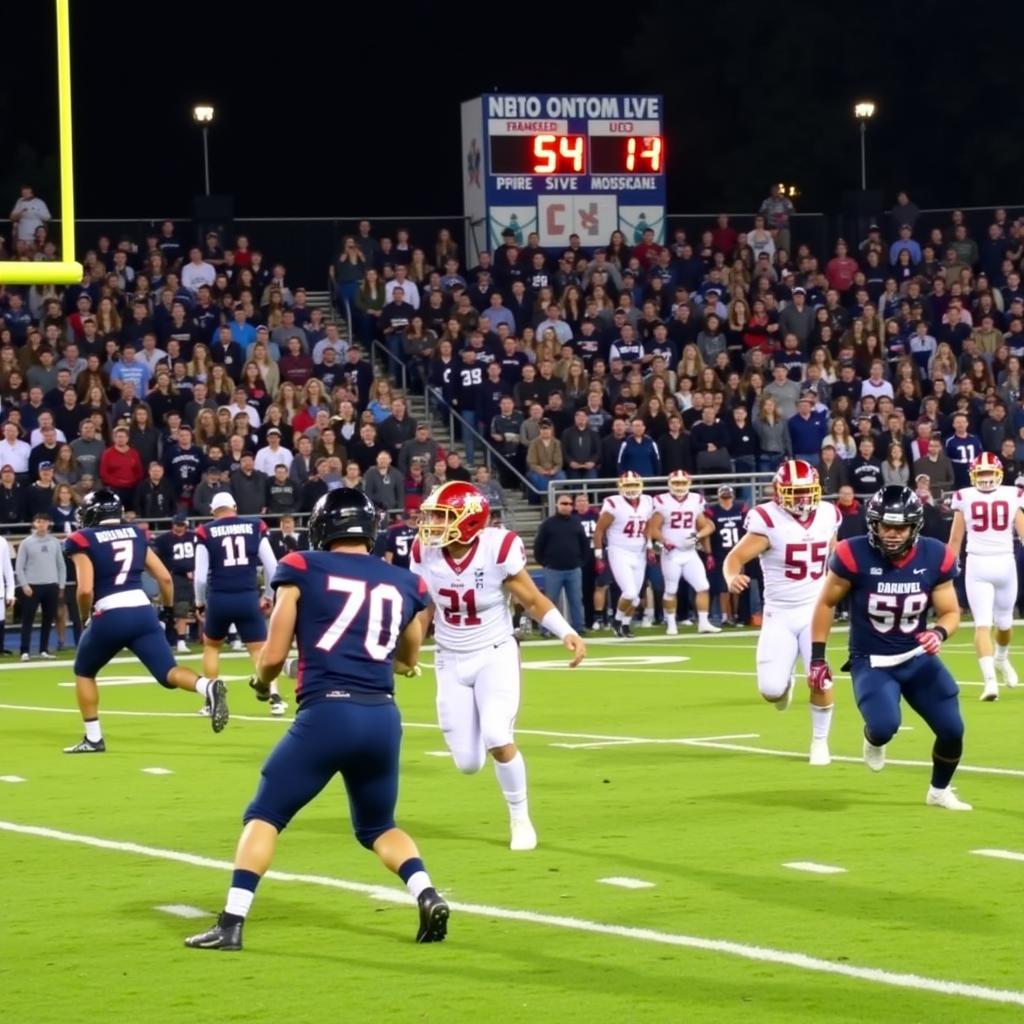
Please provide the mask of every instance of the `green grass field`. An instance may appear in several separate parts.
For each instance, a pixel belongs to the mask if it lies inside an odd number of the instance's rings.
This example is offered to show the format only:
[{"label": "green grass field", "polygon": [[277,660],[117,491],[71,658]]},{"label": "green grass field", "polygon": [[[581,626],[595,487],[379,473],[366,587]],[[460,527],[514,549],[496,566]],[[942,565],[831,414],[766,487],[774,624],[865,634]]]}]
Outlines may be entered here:
[{"label": "green grass field", "polygon": [[[406,723],[399,822],[415,836],[435,880],[454,905],[447,943],[414,945],[415,913],[402,888],[351,836],[341,787],[324,792],[285,832],[274,869],[257,894],[242,955],[187,950],[181,940],[211,919],[186,920],[158,908],[181,905],[214,914],[221,908],[242,811],[254,791],[261,762],[287,723],[269,718],[240,681],[233,684],[231,725],[218,737],[194,711],[198,700],[142,681],[143,669],[129,661],[109,667],[102,707],[108,754],[69,758],[59,750],[81,736],[68,665],[0,668],[0,840],[5,876],[0,895],[0,1018],[13,1024],[41,1024],[79,1014],[100,1022],[144,1019],[154,1024],[198,1021],[590,1022],[978,1022],[1020,1020],[1024,1001],[1021,949],[1024,863],[973,854],[979,849],[1023,851],[1024,687],[982,706],[968,631],[956,635],[944,656],[961,682],[968,735],[957,791],[977,809],[960,815],[924,806],[931,735],[911,711],[888,755],[897,762],[875,776],[860,762],[860,724],[845,675],[838,677],[832,767],[814,770],[805,763],[810,720],[803,685],[786,715],[763,704],[755,690],[752,633],[696,638],[689,629],[678,640],[592,641],[588,665],[569,673],[557,645],[528,643],[519,740],[527,760],[539,850],[514,854],[507,849],[507,816],[490,767],[473,778],[456,772],[434,723],[432,673],[400,683],[399,696]],[[842,868],[844,873],[814,874],[784,866],[797,861]],[[230,679],[246,676],[248,663],[237,656],[223,665]],[[622,889],[600,879],[633,879],[648,886]]]}]

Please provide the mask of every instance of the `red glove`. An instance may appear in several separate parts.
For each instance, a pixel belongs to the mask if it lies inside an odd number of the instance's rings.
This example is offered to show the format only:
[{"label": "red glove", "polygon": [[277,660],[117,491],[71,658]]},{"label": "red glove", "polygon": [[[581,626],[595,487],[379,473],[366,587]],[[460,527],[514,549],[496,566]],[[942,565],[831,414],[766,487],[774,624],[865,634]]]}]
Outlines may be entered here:
[{"label": "red glove", "polygon": [[607,566],[605,561],[602,557],[595,560],[595,574],[598,575],[603,574],[606,570]]},{"label": "red glove", "polygon": [[827,661],[820,659],[816,659],[811,661],[807,679],[810,689],[821,692],[830,689],[832,685],[832,674]]},{"label": "red glove", "polygon": [[925,652],[930,655],[937,655],[940,649],[943,641],[942,636],[937,632],[933,630],[927,630],[916,635],[915,639],[921,646]]},{"label": "red glove", "polygon": [[667,551],[671,551],[675,549],[675,545],[669,542],[665,541],[666,542],[662,542],[663,550]]},{"label": "red glove", "polygon": [[706,570],[710,572],[715,570],[716,562],[714,556],[708,553],[705,557],[705,562]]}]

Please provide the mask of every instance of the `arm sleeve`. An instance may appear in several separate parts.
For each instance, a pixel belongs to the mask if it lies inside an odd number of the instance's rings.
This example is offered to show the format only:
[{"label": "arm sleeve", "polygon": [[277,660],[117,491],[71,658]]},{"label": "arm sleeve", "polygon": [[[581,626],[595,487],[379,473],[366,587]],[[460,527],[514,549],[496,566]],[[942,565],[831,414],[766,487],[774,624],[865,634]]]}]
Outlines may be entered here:
[{"label": "arm sleeve", "polygon": [[258,552],[259,558],[263,567],[265,580],[264,593],[268,598],[272,596],[273,591],[271,586],[278,563],[268,536],[263,536],[260,541]]},{"label": "arm sleeve", "polygon": [[209,570],[209,553],[205,545],[199,543],[196,547],[194,578],[195,602],[197,606],[205,606],[206,600],[207,583]]},{"label": "arm sleeve", "polygon": [[951,548],[940,541],[934,542],[941,547],[939,572],[935,585],[937,586],[950,581],[954,579],[960,575],[959,560]]}]

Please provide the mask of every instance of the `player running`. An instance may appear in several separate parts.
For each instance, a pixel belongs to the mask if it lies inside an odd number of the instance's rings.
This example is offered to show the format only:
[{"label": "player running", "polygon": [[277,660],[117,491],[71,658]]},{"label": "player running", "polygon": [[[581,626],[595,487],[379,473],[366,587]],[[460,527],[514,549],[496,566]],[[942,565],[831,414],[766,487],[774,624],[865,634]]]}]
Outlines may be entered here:
[{"label": "player running", "polygon": [[264,694],[281,670],[294,638],[301,666],[296,693],[298,709],[294,722],[263,765],[258,791],[244,814],[245,825],[235,855],[234,870],[224,909],[213,928],[184,940],[187,947],[241,951],[243,927],[261,878],[270,867],[279,836],[292,819],[340,773],[347,792],[355,837],[404,882],[420,907],[417,943],[443,941],[450,909],[433,887],[413,839],[395,825],[402,720],[394,699],[394,672],[413,673],[423,635],[416,613],[423,608],[422,585],[410,573],[367,555],[374,545],[378,519],[373,503],[359,491],[345,488],[321,496],[308,521],[311,551],[291,552],[283,558],[271,583],[278,592],[268,639],[259,656],[254,683]]},{"label": "player running", "polygon": [[[278,563],[273,553],[265,523],[257,517],[239,517],[234,497],[226,492],[218,492],[211,501],[213,521],[202,525],[195,531],[196,549],[194,580],[196,608],[203,613],[203,669],[207,676],[218,673],[220,650],[233,622],[255,665],[267,636],[266,614],[271,608],[271,582]],[[276,716],[283,715],[289,706],[279,694],[275,681],[268,694],[260,699],[269,700],[271,713]],[[259,597],[257,585],[257,567],[261,563],[265,580],[264,595]]]},{"label": "player running", "polygon": [[[728,591],[739,595],[749,587],[750,577],[743,572],[746,563],[759,556],[765,582],[763,628],[759,634],[756,660],[758,687],[763,698],[784,712],[791,702],[798,655],[806,671],[810,664],[811,618],[841,517],[834,505],[821,501],[821,487],[816,469],[804,460],[786,460],[780,466],[773,481],[775,500],[755,506],[748,514],[745,524],[746,534],[726,557],[723,572]],[[809,761],[812,766],[827,766],[831,761],[828,743],[835,697],[830,686],[810,690],[812,737]]]},{"label": "player running", "polygon": [[82,527],[65,540],[65,552],[74,564],[78,581],[77,598],[82,621],[87,623],[75,656],[76,698],[84,721],[85,736],[78,744],[63,749],[66,754],[98,753],[106,750],[98,715],[99,697],[96,676],[124,648],[130,649],[162,686],[197,692],[205,700],[214,733],[222,731],[229,718],[225,685],[221,680],[198,676],[193,670],[178,666],[167,640],[166,631],[142,587],[142,572],[148,572],[158,584],[166,619],[174,615],[172,578],[157,554],[149,548],[144,531],[138,526],[123,523],[123,505],[117,493],[106,488],[87,494],[79,511]]},{"label": "player running", "polygon": [[[836,605],[850,594],[851,602],[849,650],[854,694],[864,722],[864,760],[876,772],[884,769],[886,744],[896,735],[901,723],[900,701],[903,697],[935,733],[931,782],[925,803],[955,811],[970,811],[972,806],[958,799],[950,785],[962,753],[964,727],[959,707],[957,682],[937,656],[943,642],[957,629],[961,617],[953,580],[959,572],[955,552],[938,540],[919,536],[925,518],[920,500],[911,489],[897,485],[882,488],[866,503],[868,534],[839,542],[829,563],[830,572],[815,608],[812,629],[812,658],[807,680],[815,693],[831,687],[831,673],[824,655]],[[935,609],[936,621],[930,628],[926,625],[929,605]]]},{"label": "player running", "polygon": [[606,498],[602,504],[593,540],[596,573],[599,577],[605,569],[603,554],[606,534],[608,565],[621,594],[612,627],[618,637],[632,638],[631,622],[639,602],[645,579],[648,556],[653,559],[653,549],[648,549],[647,526],[654,509],[652,497],[643,494],[643,478],[637,473],[631,470],[624,473],[618,480],[619,495]]},{"label": "player running", "polygon": [[648,538],[661,546],[661,566],[664,579],[664,607],[667,635],[678,635],[676,614],[680,577],[694,590],[699,633],[720,633],[720,628],[712,624],[709,619],[710,589],[705,567],[698,552],[698,545],[714,533],[715,527],[705,513],[705,502],[702,496],[691,492],[691,478],[684,470],[676,470],[668,476],[669,491],[653,498],[653,511],[648,524]]},{"label": "player running", "polygon": [[537,846],[536,832],[529,818],[525,762],[515,743],[513,731],[520,700],[520,660],[508,601],[511,596],[534,621],[559,638],[573,655],[568,667],[575,668],[586,655],[585,643],[550,601],[540,593],[526,569],[526,554],[521,540],[515,532],[489,526],[489,501],[470,484],[454,480],[436,489],[422,504],[419,536],[412,548],[410,570],[424,580],[431,602],[422,617],[425,632],[433,615],[437,649],[435,655],[438,718],[447,745],[460,771],[473,774],[482,768],[488,751],[493,759],[498,783],[508,805],[512,850],[531,850]]},{"label": "player running", "polygon": [[[974,459],[969,468],[971,487],[956,491],[951,504],[954,514],[949,540],[950,546],[959,559],[965,533],[967,538],[965,581],[968,602],[974,622],[974,642],[984,685],[981,701],[998,700],[997,672],[1007,687],[1016,687],[1019,678],[1008,657],[1017,587],[1013,541],[1014,530],[1024,541],[1024,487],[1002,486],[1003,467],[995,455],[984,451]],[[995,646],[992,639],[993,624],[996,630]]]}]

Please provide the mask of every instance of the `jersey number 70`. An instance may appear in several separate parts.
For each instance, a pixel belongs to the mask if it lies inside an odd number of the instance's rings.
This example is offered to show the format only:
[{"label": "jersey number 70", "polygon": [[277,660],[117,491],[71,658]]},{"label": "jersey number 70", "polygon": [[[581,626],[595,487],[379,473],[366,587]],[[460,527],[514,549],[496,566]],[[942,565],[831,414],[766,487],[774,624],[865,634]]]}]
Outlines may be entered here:
[{"label": "jersey number 70", "polygon": [[[348,595],[339,614],[317,642],[316,647],[328,653],[337,645],[369,596],[369,613],[363,646],[373,660],[385,661],[396,646],[400,628],[403,603],[402,594],[392,584],[380,583],[368,590],[366,581],[330,575],[327,579],[328,591]],[[387,627],[384,622],[386,610],[390,613]]]}]

